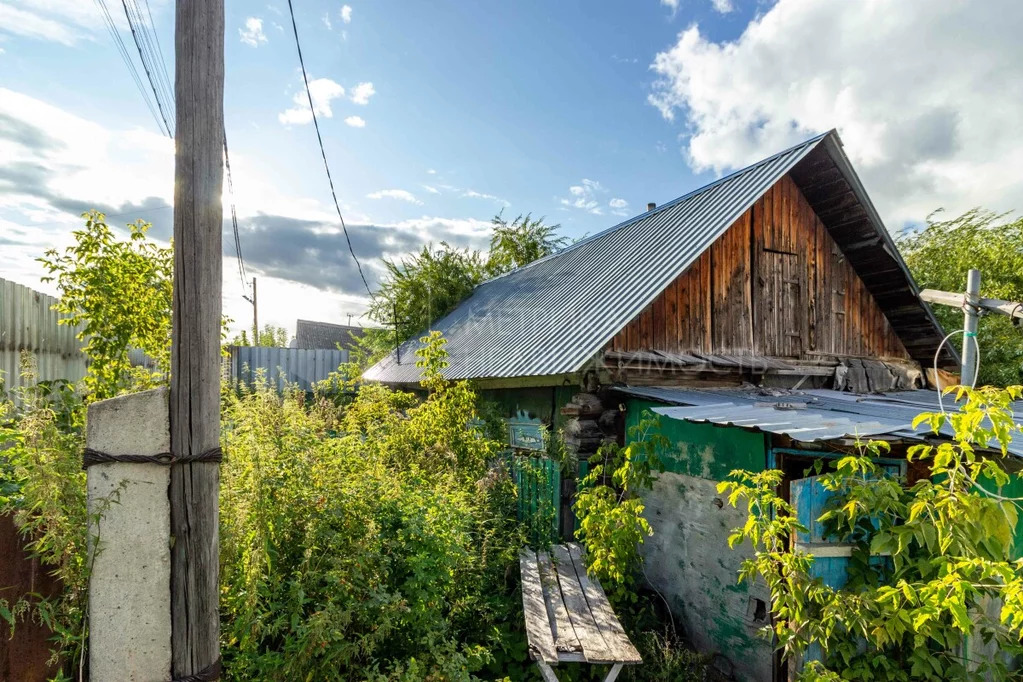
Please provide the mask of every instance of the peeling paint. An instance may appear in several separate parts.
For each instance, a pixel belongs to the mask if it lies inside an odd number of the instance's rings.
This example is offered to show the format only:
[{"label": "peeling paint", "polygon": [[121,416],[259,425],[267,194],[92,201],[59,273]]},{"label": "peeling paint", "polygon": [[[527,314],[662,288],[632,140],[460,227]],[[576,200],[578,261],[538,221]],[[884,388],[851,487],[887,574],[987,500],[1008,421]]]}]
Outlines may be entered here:
[{"label": "peeling paint", "polygon": [[[696,649],[728,658],[737,679],[750,681],[771,680],[774,648],[758,632],[766,623],[770,596],[766,584],[738,583],[738,571],[743,560],[751,555],[748,544],[731,551],[726,540],[732,529],[743,524],[747,514],[730,506],[717,495],[716,483],[734,469],[764,470],[766,455],[763,436],[738,429],[691,423],[661,418],[660,432],[673,444],[661,457],[667,469],[644,496],[645,515],[655,534],[643,545],[647,579],[672,605],[677,620]],[[634,399],[628,404],[627,427],[639,422],[643,410],[658,404]]]}]

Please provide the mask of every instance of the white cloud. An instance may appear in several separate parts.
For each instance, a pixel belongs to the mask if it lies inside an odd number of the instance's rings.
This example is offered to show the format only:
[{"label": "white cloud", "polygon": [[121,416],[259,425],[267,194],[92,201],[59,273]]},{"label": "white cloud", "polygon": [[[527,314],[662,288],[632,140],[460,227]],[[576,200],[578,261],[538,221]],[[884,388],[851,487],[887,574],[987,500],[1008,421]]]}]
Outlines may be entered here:
[{"label": "white cloud", "polygon": [[[0,154],[4,171],[0,180],[0,234],[6,242],[1,248],[4,258],[2,276],[52,294],[53,287],[39,282],[43,272],[36,259],[48,248],[61,249],[70,244],[73,230],[81,226],[80,212],[93,207],[107,211],[111,225],[121,226],[139,216],[153,222],[153,237],[166,240],[171,230],[174,160],[173,141],[147,128],[110,128],[22,93],[0,87]],[[232,149],[232,168],[246,181],[235,188],[247,265],[260,279],[260,320],[293,328],[296,317],[346,322],[346,313],[361,314],[368,303],[350,260],[336,258],[337,239],[343,239],[333,206],[318,198],[292,194],[243,149]],[[419,249],[420,244],[446,241],[458,247],[486,248],[489,238],[490,223],[470,218],[424,217],[392,223],[381,223],[342,203],[356,249],[371,284],[383,272],[380,257],[399,258]],[[251,306],[241,298],[242,289],[231,257],[225,253],[223,292],[225,313],[234,319],[233,332],[245,327],[251,319]]]},{"label": "white cloud", "polygon": [[366,198],[375,199],[382,199],[386,198],[398,200],[419,205],[423,204],[412,193],[402,189],[384,189],[368,194]]},{"label": "white cloud", "polygon": [[[79,0],[4,0],[0,5],[0,34],[6,33],[31,38],[71,45],[83,40],[105,39],[105,20],[93,3],[86,3]],[[123,13],[111,11],[111,15],[118,28],[128,29]]]},{"label": "white cloud", "polygon": [[344,23],[347,24],[351,23],[352,17],[352,7],[346,4],[347,5],[343,5],[340,11],[340,15]]},{"label": "white cloud", "polygon": [[669,7],[674,13],[679,9],[680,0],[661,0],[661,5]]},{"label": "white cloud", "polygon": [[239,29],[239,33],[241,42],[252,47],[257,47],[261,44],[267,43],[268,39],[263,31],[263,22],[261,18],[255,17],[248,17],[245,21],[245,27]]},{"label": "white cloud", "polygon": [[354,116],[349,116],[344,119],[344,122],[349,126],[358,128],[362,128],[366,126],[366,121],[359,116],[352,115]]},{"label": "white cloud", "polygon": [[597,195],[606,194],[606,189],[597,181],[585,178],[580,183],[569,187],[570,198],[563,198],[559,200],[562,206],[583,210],[596,215],[603,215],[602,201],[597,199]]},{"label": "white cloud", "polygon": [[[316,114],[326,118],[330,118],[334,115],[331,105],[332,100],[344,96],[345,90],[341,85],[328,78],[319,78],[310,81],[309,88]],[[293,97],[294,106],[277,115],[279,120],[282,124],[306,124],[312,121],[312,115],[309,109],[308,97],[303,87]]]},{"label": "white cloud", "polygon": [[351,101],[356,104],[363,105],[368,104],[369,100],[376,92],[372,82],[361,82],[352,89],[351,96]]},{"label": "white cloud", "polygon": [[434,169],[430,168],[431,169],[427,169],[426,173],[430,175],[434,175],[438,172]]},{"label": "white cloud", "polygon": [[462,196],[466,198],[475,198],[493,201],[507,207],[511,206],[510,202],[493,194],[483,193],[470,189],[463,191]]},{"label": "white cloud", "polygon": [[330,18],[329,13],[325,13],[322,18],[323,23],[328,30],[332,30],[333,26]]},{"label": "white cloud", "polygon": [[612,213],[619,216],[624,216],[628,214],[628,207],[629,205],[627,201],[621,198],[613,198],[607,203]]},{"label": "white cloud", "polygon": [[886,221],[895,229],[905,222],[918,222],[941,205],[953,214],[979,204],[1000,211],[1023,208],[1023,181],[1017,172],[1023,153],[1023,137],[1010,133],[1018,128],[1018,102],[1023,101],[1023,45],[1016,30],[1023,20],[1023,5],[1017,2],[963,3],[821,3],[810,0],[784,0],[753,20],[736,41],[714,42],[693,26],[681,32],[675,45],[657,55],[651,68],[661,77],[649,99],[667,119],[682,118],[687,129],[685,151],[694,169],[721,172],[744,165],[819,132],[837,127],[850,157]]},{"label": "white cloud", "polygon": [[432,186],[423,184],[424,185],[421,185],[424,190],[431,194],[440,194],[440,190]]},{"label": "white cloud", "polygon": [[734,7],[731,0],[712,0],[712,6],[714,10],[722,14],[726,14],[732,12],[734,9]]}]

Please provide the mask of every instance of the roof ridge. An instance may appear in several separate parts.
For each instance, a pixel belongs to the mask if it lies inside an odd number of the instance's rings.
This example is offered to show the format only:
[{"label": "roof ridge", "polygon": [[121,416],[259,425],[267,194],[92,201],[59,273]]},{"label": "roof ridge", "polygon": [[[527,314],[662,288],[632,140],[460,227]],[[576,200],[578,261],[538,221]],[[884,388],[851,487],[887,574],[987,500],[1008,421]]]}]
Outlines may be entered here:
[{"label": "roof ridge", "polygon": [[797,144],[771,155],[692,190],[661,205],[634,216],[592,235],[583,238],[555,252],[478,283],[477,288],[565,254],[583,245],[610,234],[635,222],[675,206],[684,201],[713,188],[725,182],[752,171],[770,162],[799,148],[815,144],[833,133],[837,134],[837,130],[833,128],[823,133],[820,133]]}]

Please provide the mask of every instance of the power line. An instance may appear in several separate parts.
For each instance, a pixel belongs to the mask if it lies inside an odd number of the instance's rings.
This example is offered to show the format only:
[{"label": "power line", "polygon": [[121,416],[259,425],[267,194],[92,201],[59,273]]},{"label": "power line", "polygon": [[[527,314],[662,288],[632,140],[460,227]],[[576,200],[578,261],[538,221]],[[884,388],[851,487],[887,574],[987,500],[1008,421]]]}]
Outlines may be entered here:
[{"label": "power line", "polygon": [[138,90],[158,127],[161,123],[160,119],[152,102],[146,91],[133,61],[120,35],[116,25],[104,0],[94,0],[103,13],[108,30],[114,42],[116,48],[127,68]]},{"label": "power line", "polygon": [[[131,74],[158,126],[162,120],[164,132],[170,137],[174,136],[165,108],[173,119],[174,101],[174,90],[169,77],[166,64],[148,0],[144,0],[145,16],[137,0],[122,0],[122,5],[138,54],[157,105],[155,110],[133,61],[103,0],[97,0],[107,19],[108,27]],[[225,126],[223,134],[224,161],[230,201],[230,209],[237,262],[243,290],[248,287],[248,279],[241,248],[240,234],[233,188],[233,181]],[[140,212],[173,208],[169,205],[118,214],[112,214],[107,217],[117,217]]]},{"label": "power line", "polygon": [[122,4],[129,27],[147,78],[153,93],[166,133],[169,137],[173,138],[173,134],[164,109],[161,96],[157,91],[157,87],[154,81],[154,77],[151,71],[151,66],[147,59],[146,54],[140,41],[140,37],[141,29],[137,29],[136,23],[133,19],[131,11],[129,9],[127,0],[122,0]]},{"label": "power line", "polygon": [[357,266],[360,277],[369,296],[374,298],[364,274],[360,262],[354,251],[338,201],[325,150],[312,98],[306,69],[303,57],[292,4],[292,0],[288,0],[288,6],[305,88],[312,118],[334,204],[343,229],[348,249]]},{"label": "power line", "polygon": [[157,83],[162,86],[164,97],[168,105],[170,120],[174,119],[173,107],[174,103],[174,93],[167,74],[166,64],[159,46],[155,25],[152,20],[152,16],[147,0],[143,0],[146,4],[149,21],[144,16],[137,0],[130,0],[133,7],[137,23],[141,29],[141,33],[148,48],[150,63],[156,76]]},{"label": "power line", "polygon": [[231,197],[230,205],[234,239],[238,268],[243,290],[244,291],[248,284],[248,280],[241,249],[240,237],[236,209],[234,201],[234,193],[227,139],[225,127],[223,141],[225,165],[229,196]]}]

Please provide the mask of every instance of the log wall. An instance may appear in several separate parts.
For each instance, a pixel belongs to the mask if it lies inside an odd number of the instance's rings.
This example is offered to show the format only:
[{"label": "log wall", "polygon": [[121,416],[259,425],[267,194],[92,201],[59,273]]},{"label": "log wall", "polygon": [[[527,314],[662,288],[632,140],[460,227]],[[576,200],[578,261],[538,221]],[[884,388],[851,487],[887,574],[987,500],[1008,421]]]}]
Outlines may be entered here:
[{"label": "log wall", "polygon": [[613,338],[607,349],[620,351],[659,350],[679,353],[702,352],[794,358],[810,358],[821,355],[900,358],[909,359],[908,353],[877,304],[796,185],[787,175],[778,182],[685,272],[665,289],[646,309]]}]

